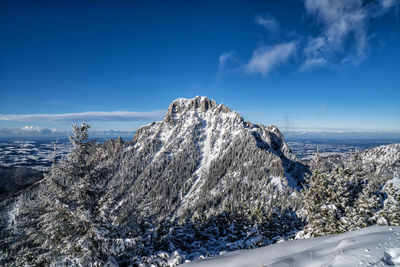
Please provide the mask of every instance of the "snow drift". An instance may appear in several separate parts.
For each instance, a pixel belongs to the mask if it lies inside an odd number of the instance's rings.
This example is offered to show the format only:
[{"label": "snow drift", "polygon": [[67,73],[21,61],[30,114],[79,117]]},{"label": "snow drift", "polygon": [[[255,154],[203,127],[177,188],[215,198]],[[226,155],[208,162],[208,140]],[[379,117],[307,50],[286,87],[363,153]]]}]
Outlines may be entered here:
[{"label": "snow drift", "polygon": [[378,226],[374,226],[359,230],[336,235],[314,238],[288,241],[260,248],[249,250],[242,250],[223,254],[220,256],[192,262],[184,265],[189,267],[202,266],[228,266],[232,267],[237,266],[294,266],[299,267],[303,266],[307,267],[314,266],[380,266],[395,265],[400,266],[400,227]]}]

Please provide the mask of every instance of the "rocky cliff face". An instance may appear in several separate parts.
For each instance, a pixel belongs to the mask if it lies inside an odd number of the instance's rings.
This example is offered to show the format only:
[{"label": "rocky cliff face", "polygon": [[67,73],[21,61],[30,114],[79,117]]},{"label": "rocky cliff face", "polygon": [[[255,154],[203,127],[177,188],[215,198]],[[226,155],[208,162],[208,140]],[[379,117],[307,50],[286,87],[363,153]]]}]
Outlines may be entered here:
[{"label": "rocky cliff face", "polygon": [[[191,99],[177,99],[171,103],[163,121],[150,124],[139,129],[135,135],[131,144],[125,150],[118,172],[110,183],[113,191],[105,201],[108,211],[117,219],[119,214],[128,214],[131,207],[160,216],[189,216],[202,213],[213,209],[222,209],[223,205],[235,203],[257,204],[262,205],[269,200],[271,191],[297,187],[303,180],[307,168],[298,162],[295,156],[290,150],[277,127],[260,125],[245,122],[241,116],[226,106],[204,97],[198,97]],[[118,198],[118,205],[114,206]]]}]

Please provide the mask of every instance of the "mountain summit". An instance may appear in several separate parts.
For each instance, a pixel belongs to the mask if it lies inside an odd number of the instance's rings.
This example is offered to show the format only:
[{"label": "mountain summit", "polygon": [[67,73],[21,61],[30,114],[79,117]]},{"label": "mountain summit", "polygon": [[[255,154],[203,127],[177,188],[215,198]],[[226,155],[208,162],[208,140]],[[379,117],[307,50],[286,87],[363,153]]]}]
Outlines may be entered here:
[{"label": "mountain summit", "polygon": [[[117,209],[110,209],[111,214],[120,214],[120,208],[127,214],[132,204],[140,210],[147,211],[160,216],[189,216],[195,213],[200,214],[213,209],[220,209],[224,205],[251,203],[263,205],[271,197],[270,193],[279,189],[299,186],[307,169],[298,162],[295,156],[290,150],[282,135],[276,126],[267,126],[245,122],[240,115],[226,106],[208,98],[199,96],[191,99],[179,98],[171,103],[163,121],[152,123],[141,128],[136,133],[132,142],[123,155],[122,164],[119,169],[120,174],[115,176],[115,191],[111,196],[122,199]],[[108,199],[107,202],[114,203],[115,199]]]}]

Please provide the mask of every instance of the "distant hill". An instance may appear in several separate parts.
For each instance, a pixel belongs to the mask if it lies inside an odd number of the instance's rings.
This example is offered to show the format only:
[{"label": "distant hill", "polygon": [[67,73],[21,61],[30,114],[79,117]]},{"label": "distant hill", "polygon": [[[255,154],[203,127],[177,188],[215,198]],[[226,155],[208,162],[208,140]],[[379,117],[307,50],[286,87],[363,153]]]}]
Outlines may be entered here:
[{"label": "distant hill", "polygon": [[18,190],[25,186],[33,183],[43,178],[43,173],[39,171],[26,167],[0,167],[0,195],[12,191]]}]

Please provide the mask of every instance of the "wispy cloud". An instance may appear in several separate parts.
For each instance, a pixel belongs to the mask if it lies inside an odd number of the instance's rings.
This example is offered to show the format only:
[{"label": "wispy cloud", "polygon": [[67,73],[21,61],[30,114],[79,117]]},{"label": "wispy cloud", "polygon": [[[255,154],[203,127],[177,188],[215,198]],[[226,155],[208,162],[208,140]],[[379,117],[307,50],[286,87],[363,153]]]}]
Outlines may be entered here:
[{"label": "wispy cloud", "polygon": [[263,27],[268,31],[272,32],[276,32],[279,28],[279,24],[276,20],[269,16],[256,16],[255,18],[255,22]]},{"label": "wispy cloud", "polygon": [[21,128],[0,128],[0,136],[49,136],[56,135],[64,133],[65,135],[65,132],[53,129],[44,128],[32,126],[25,126]]},{"label": "wispy cloud", "polygon": [[326,66],[330,63],[346,63],[359,64],[367,57],[368,47],[368,23],[371,18],[382,16],[393,8],[398,6],[399,0],[385,0],[373,1],[364,6],[363,0],[305,0],[305,7],[306,11],[311,17],[316,19],[317,24],[322,28],[318,35],[308,37],[308,41],[303,51],[305,59],[303,64],[300,69],[303,70],[319,67]]},{"label": "wispy cloud", "polygon": [[219,56],[219,71],[225,71],[228,66],[229,62],[234,60],[234,53],[235,52],[232,51],[224,53]]},{"label": "wispy cloud", "polygon": [[400,136],[400,132],[399,130],[391,129],[392,130],[384,129],[379,129],[357,128],[348,128],[326,127],[314,127],[310,126],[300,127],[296,127],[280,126],[279,129],[287,133],[289,132],[308,133],[362,133],[388,133],[397,134],[399,138]]},{"label": "wispy cloud", "polygon": [[[63,138],[68,138],[68,130],[52,129],[33,126],[25,126],[20,128],[14,127],[8,127],[0,128],[0,137],[35,137],[54,138],[58,137]],[[91,137],[114,138],[119,136],[126,137],[133,137],[135,131],[129,130],[102,130],[104,131],[98,130],[90,130],[89,134]]]},{"label": "wispy cloud", "polygon": [[399,12],[400,0],[379,0],[378,3],[379,4],[374,4],[371,8],[370,7],[372,16],[380,16],[392,10],[396,12],[397,13]]},{"label": "wispy cloud", "polygon": [[289,59],[296,51],[297,43],[294,41],[291,42],[278,44],[274,46],[264,46],[257,49],[253,52],[252,56],[249,61],[244,67],[245,72],[249,74],[256,74],[258,73],[264,76],[271,72],[274,68],[286,63]]},{"label": "wispy cloud", "polygon": [[310,58],[306,59],[300,68],[301,72],[302,71],[313,69],[317,67],[320,67],[327,66],[328,62],[325,58],[320,57],[318,58]]},{"label": "wispy cloud", "polygon": [[60,114],[25,114],[21,115],[7,114],[0,114],[0,121],[7,121],[30,122],[47,122],[70,123],[83,120],[90,121],[136,121],[157,120],[162,119],[166,111],[156,110],[157,111],[141,112],[120,111],[108,112],[99,111],[97,112],[70,113]]},{"label": "wispy cloud", "polygon": [[[363,9],[361,0],[306,0],[305,5],[306,11],[317,19],[317,22],[322,25],[323,29],[319,36],[314,37],[310,37],[304,51],[306,59],[303,68],[312,66],[311,62],[326,62],[336,55],[341,54],[342,61],[349,61],[356,63],[363,61],[365,57],[365,52],[367,48],[367,34],[366,23],[368,16],[367,12]],[[349,50],[345,47],[348,42],[351,42]],[[313,65],[316,66],[323,66],[321,65]]]},{"label": "wispy cloud", "polygon": [[[352,0],[303,0],[306,14],[315,34],[309,35],[300,32],[288,31],[284,34],[277,34],[281,27],[278,21],[269,15],[263,16],[258,15],[254,18],[255,23],[265,28],[274,38],[269,40],[269,45],[265,44],[254,50],[251,57],[245,65],[240,63],[241,67],[231,69],[243,71],[248,74],[260,74],[265,76],[277,67],[287,62],[293,54],[298,54],[297,63],[300,71],[304,71],[322,67],[330,67],[336,69],[342,65],[349,64],[357,65],[361,63],[367,58],[369,50],[369,41],[372,37],[368,32],[368,25],[371,20],[382,16],[392,11],[399,12],[400,0],[376,0],[372,1]],[[232,64],[235,60],[232,52],[219,55],[219,73],[226,71],[228,63]]]}]

